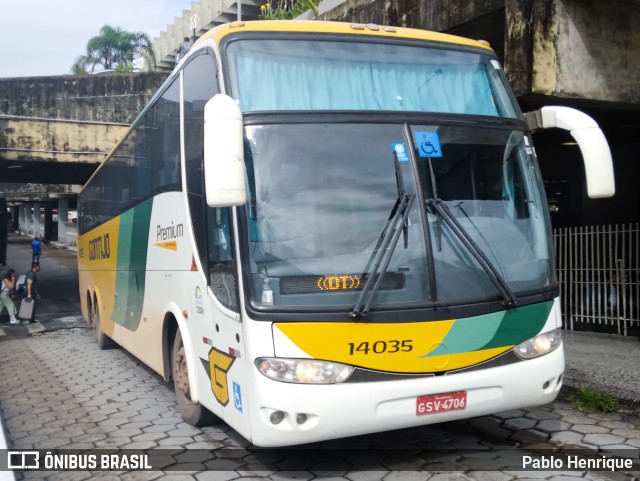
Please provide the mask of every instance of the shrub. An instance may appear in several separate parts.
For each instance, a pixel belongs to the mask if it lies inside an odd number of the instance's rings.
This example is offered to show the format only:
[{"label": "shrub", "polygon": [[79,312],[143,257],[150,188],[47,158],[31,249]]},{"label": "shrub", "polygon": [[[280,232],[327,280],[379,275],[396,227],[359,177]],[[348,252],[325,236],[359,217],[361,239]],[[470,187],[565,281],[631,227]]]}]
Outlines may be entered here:
[{"label": "shrub", "polygon": [[577,398],[574,400],[573,407],[582,412],[593,412],[614,413],[619,411],[619,402],[614,396],[602,391],[585,387],[577,387]]}]

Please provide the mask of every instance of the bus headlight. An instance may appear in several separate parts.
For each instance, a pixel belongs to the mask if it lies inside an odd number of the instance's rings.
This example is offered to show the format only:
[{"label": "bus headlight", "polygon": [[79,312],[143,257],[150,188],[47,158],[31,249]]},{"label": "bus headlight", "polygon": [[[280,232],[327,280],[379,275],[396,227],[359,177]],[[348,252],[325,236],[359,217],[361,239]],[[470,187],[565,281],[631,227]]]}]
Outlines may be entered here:
[{"label": "bus headlight", "polygon": [[354,370],[353,366],[343,364],[334,362],[305,359],[265,358],[257,358],[256,365],[260,372],[269,378],[274,380],[293,383],[314,384],[330,384],[342,382],[348,378]]},{"label": "bus headlight", "polygon": [[538,335],[518,345],[513,349],[517,356],[523,359],[532,359],[552,352],[560,346],[562,339],[561,329],[556,329],[551,331]]}]

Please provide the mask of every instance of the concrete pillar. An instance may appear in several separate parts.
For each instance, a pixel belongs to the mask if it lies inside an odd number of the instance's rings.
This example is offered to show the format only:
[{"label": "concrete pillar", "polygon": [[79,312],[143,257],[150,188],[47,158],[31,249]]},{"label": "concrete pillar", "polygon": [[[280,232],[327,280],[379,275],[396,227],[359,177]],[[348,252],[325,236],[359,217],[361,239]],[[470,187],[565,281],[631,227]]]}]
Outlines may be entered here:
[{"label": "concrete pillar", "polygon": [[20,210],[18,206],[14,206],[12,210],[13,228],[14,231],[19,231],[21,226],[20,223]]},{"label": "concrete pillar", "polygon": [[[24,232],[28,234],[32,235],[34,231],[33,208],[33,204],[25,204],[25,228]],[[39,212],[39,205],[38,210]]]},{"label": "concrete pillar", "polygon": [[27,206],[23,204],[23,205],[18,206],[18,211],[19,221],[18,219],[19,232],[23,233],[27,232],[27,218],[26,214],[27,210]]},{"label": "concrete pillar", "polygon": [[35,238],[35,236],[42,237],[42,217],[40,209],[41,209],[41,204],[38,202],[34,202],[32,205],[33,209],[32,222],[32,228],[31,233]]},{"label": "concrete pillar", "polygon": [[0,197],[0,265],[5,266],[6,264],[7,239],[8,231],[8,220],[9,218],[6,201],[4,197]]},{"label": "concrete pillar", "polygon": [[44,233],[43,239],[48,242],[51,241],[57,241],[57,234],[53,226],[53,211],[54,201],[44,201],[44,217],[43,221]]},{"label": "concrete pillar", "polygon": [[67,233],[68,211],[68,199],[64,198],[58,200],[58,230],[57,241],[63,244],[67,245]]}]

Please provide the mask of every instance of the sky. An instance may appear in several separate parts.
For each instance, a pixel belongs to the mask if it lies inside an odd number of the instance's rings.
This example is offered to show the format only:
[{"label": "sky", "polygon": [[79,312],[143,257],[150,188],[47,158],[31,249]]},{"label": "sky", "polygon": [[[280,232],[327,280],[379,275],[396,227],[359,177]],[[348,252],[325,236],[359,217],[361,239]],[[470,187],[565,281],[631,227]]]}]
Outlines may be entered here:
[{"label": "sky", "polygon": [[63,75],[70,74],[72,65],[78,57],[86,52],[86,43],[93,37],[99,34],[100,28],[106,24],[129,31],[146,33],[152,40],[186,10],[190,9],[192,0],[0,0],[0,43],[3,52],[0,58],[0,78]]}]

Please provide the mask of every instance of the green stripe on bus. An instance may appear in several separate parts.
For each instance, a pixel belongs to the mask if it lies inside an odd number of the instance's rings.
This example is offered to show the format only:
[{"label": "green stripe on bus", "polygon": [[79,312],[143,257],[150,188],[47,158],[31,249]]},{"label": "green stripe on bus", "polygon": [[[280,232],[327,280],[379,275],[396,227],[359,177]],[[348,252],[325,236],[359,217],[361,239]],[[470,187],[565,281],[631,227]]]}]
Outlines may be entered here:
[{"label": "green stripe on bus", "polygon": [[116,294],[113,317],[114,322],[132,331],[136,330],[140,322],[144,298],[148,239],[153,201],[149,199],[121,215],[118,243],[118,253],[116,270]]},{"label": "green stripe on bus", "polygon": [[455,354],[516,345],[539,334],[547,320],[554,302],[550,301],[500,312],[492,313],[471,318],[457,319],[452,327],[443,340],[441,345],[424,357],[431,357],[440,355]]},{"label": "green stripe on bus", "polygon": [[513,309],[506,311],[500,327],[492,339],[483,349],[487,349],[505,346],[516,345],[539,334],[547,321],[553,305],[553,301],[546,301],[548,302],[539,303]]}]

